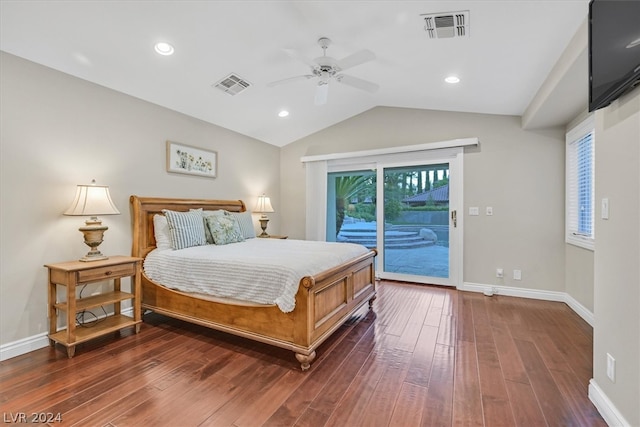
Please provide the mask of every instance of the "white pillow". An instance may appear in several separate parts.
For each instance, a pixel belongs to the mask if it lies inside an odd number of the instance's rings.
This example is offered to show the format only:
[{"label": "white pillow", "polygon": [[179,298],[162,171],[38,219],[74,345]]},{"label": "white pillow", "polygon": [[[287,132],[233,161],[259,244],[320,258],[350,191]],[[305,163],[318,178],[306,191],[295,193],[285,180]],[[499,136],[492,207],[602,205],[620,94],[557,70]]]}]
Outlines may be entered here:
[{"label": "white pillow", "polygon": [[153,218],[154,228],[154,233],[156,244],[157,249],[171,249],[171,244],[170,233],[168,223],[166,217],[163,215],[156,214]]}]

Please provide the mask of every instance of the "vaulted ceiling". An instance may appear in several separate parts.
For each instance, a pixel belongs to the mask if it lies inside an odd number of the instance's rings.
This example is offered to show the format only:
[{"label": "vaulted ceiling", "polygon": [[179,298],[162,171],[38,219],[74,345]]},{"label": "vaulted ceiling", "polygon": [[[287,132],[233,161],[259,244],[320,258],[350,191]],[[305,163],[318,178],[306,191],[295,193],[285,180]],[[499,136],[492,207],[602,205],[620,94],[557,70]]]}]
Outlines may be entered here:
[{"label": "vaulted ceiling", "polygon": [[[566,47],[587,16],[589,0],[352,1],[0,1],[0,50],[255,138],[280,147],[377,106],[388,106],[522,116]],[[317,79],[302,79],[272,87],[268,83],[294,76],[311,74],[306,62],[324,54],[316,41],[322,36],[332,40],[325,54],[338,60],[365,49],[375,53],[375,59],[347,69],[344,74],[375,83],[380,88],[374,94],[333,80],[329,82],[328,100],[323,106],[314,104]],[[432,38],[425,32],[424,14],[437,14],[468,11],[465,37]],[[560,79],[555,93],[572,100],[571,109],[587,108],[586,70],[582,66]],[[212,87],[231,73],[251,84],[248,88],[234,96]],[[534,121],[537,127],[563,124],[552,106]],[[175,54],[163,57],[154,51],[155,42],[166,41],[175,47]],[[452,74],[461,80],[453,85],[443,80]],[[277,116],[283,108],[290,112],[286,118]]]}]

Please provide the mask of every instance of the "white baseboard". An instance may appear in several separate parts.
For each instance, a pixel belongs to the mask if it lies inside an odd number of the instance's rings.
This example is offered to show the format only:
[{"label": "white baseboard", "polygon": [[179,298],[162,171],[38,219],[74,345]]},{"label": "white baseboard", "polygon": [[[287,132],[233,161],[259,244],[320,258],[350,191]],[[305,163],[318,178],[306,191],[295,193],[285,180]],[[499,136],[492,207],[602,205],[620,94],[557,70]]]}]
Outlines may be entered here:
[{"label": "white baseboard", "polygon": [[589,398],[603,418],[609,427],[631,427],[631,424],[627,422],[603,391],[598,386],[594,379],[591,379],[589,383]]},{"label": "white baseboard", "polygon": [[584,320],[592,327],[594,327],[595,321],[594,314],[572,297],[566,293],[565,303]]},{"label": "white baseboard", "polygon": [[0,346],[0,361],[2,361],[36,350],[49,346],[49,341],[46,332],[9,343]]},{"label": "white baseboard", "polygon": [[[29,352],[49,346],[48,332],[44,332],[39,334],[12,342],[0,346],[0,361],[2,361],[25,354]],[[133,316],[133,310],[131,306],[130,308],[122,309],[121,313],[126,315]],[[99,318],[104,317],[102,314]]]},{"label": "white baseboard", "polygon": [[566,293],[562,292],[531,289],[525,288],[521,288],[464,282],[462,286],[457,288],[457,290],[483,293],[489,290],[495,295],[501,295],[518,297],[550,301],[564,302],[577,314],[590,325],[594,327],[594,318],[593,313],[586,308],[572,297]]}]

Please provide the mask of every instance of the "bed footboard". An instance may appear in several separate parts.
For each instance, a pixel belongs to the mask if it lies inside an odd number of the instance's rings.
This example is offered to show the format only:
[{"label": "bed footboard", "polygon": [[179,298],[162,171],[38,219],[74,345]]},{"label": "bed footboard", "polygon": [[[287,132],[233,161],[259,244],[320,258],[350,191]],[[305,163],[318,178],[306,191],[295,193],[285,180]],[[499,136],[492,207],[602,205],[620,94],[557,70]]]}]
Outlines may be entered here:
[{"label": "bed footboard", "polygon": [[[339,266],[320,275],[313,277],[306,277],[301,280],[301,289],[306,291],[298,294],[307,299],[307,307],[309,322],[307,335],[309,339],[308,345],[322,341],[343,323],[361,306],[368,301],[372,301],[375,297],[375,274],[373,264],[374,250],[353,261],[347,265]],[[297,300],[296,305],[305,303]]]},{"label": "bed footboard", "polygon": [[164,315],[293,351],[303,371],[309,369],[311,363],[315,358],[315,349],[341,326],[365,303],[371,303],[376,297],[374,264],[375,250],[358,258],[324,273],[320,276],[302,278],[296,298],[296,306],[293,312],[284,313],[275,305],[237,304],[201,299],[192,295],[169,289],[153,282],[143,274],[142,285],[142,307]]}]

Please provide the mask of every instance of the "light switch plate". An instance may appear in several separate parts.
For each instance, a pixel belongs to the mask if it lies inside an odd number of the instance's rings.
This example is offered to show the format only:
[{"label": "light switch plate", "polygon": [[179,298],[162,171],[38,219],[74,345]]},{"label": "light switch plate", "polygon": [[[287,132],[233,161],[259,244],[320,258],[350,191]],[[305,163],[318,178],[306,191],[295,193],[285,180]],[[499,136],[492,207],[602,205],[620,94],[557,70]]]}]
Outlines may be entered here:
[{"label": "light switch plate", "polygon": [[469,215],[472,216],[478,216],[479,214],[479,208],[477,207],[469,207]]},{"label": "light switch plate", "polygon": [[601,202],[601,218],[607,220],[609,219],[609,202],[608,198],[603,198]]}]

